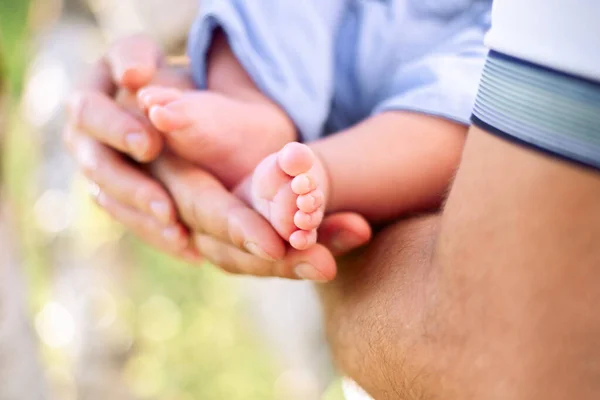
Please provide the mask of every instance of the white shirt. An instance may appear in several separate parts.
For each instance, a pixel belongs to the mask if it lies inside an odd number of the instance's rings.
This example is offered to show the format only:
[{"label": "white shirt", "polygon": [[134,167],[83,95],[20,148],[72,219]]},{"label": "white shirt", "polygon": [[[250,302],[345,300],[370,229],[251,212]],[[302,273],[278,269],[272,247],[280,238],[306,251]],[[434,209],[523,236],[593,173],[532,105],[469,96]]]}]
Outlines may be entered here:
[{"label": "white shirt", "polygon": [[495,51],[561,71],[589,79],[600,81],[600,0],[494,0],[492,15],[492,27],[486,38],[486,45]]}]

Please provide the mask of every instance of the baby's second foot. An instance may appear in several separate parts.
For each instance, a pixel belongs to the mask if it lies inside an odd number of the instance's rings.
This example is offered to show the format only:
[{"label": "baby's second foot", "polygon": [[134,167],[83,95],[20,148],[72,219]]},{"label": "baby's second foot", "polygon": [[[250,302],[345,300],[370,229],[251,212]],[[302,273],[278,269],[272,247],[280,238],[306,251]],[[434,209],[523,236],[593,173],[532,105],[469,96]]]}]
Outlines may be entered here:
[{"label": "baby's second foot", "polygon": [[160,87],[149,87],[138,91],[138,100],[141,107],[146,111],[151,122],[159,131],[164,132],[170,149],[178,155],[211,171],[228,187],[238,184],[242,178],[246,177],[263,158],[294,138],[295,131],[293,126],[277,107],[272,105],[258,102],[248,103],[210,91],[181,91],[176,89]]},{"label": "baby's second foot", "polygon": [[290,245],[299,250],[305,250],[316,243],[317,235],[317,230],[323,218],[326,203],[325,198],[327,179],[326,173],[324,168],[310,148],[302,144],[293,142],[288,144],[280,151],[269,156],[260,163],[252,175],[250,199],[255,209],[264,216],[284,239],[289,241]]}]

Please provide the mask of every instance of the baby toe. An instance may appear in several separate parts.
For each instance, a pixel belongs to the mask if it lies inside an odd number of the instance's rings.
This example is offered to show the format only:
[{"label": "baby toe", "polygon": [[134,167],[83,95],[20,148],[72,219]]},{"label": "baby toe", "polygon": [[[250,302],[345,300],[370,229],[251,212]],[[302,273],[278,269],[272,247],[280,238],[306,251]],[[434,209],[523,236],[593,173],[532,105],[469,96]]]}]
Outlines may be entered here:
[{"label": "baby toe", "polygon": [[292,190],[295,194],[300,195],[304,195],[314,191],[317,187],[316,181],[310,172],[309,173],[305,173],[297,176],[292,180],[291,184]]},{"label": "baby toe", "polygon": [[319,210],[312,213],[306,213],[302,211],[297,211],[294,216],[294,224],[300,229],[305,230],[309,230],[317,228],[323,220],[323,212]]},{"label": "baby toe", "polygon": [[289,241],[290,245],[294,248],[298,250],[305,250],[316,244],[317,238],[317,231],[315,230],[308,231],[298,230],[291,234]]},{"label": "baby toe", "polygon": [[312,150],[307,146],[303,144],[294,142],[288,144],[279,152],[278,159],[279,165],[284,172],[290,176],[298,176],[298,175],[309,171],[312,167],[314,163],[314,156]]},{"label": "baby toe", "polygon": [[180,98],[183,92],[177,89],[172,88],[168,88],[158,87],[148,87],[140,90],[137,95],[139,105],[143,109],[147,111],[153,106],[158,105],[165,105]]},{"label": "baby toe", "polygon": [[151,122],[158,130],[165,132],[171,132],[183,129],[189,127],[192,122],[189,119],[186,114],[179,112],[168,104],[165,106],[155,105],[150,108],[148,115]]},{"label": "baby toe", "polygon": [[317,210],[323,205],[324,201],[324,194],[319,188],[307,194],[298,196],[297,201],[297,206],[300,211],[307,213],[311,213]]}]

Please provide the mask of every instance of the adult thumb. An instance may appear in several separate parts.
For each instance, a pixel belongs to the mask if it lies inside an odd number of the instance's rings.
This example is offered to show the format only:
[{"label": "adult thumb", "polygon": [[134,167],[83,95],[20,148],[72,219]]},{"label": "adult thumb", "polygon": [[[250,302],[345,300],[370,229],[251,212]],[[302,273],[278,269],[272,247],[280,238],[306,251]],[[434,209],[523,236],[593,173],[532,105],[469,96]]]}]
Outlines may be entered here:
[{"label": "adult thumb", "polygon": [[139,34],[127,37],[116,41],[110,48],[105,58],[110,69],[115,83],[120,86],[128,89],[134,91],[150,83],[154,77],[159,67],[164,63],[165,59],[164,53],[158,44],[152,39],[144,35]]},{"label": "adult thumb", "polygon": [[349,212],[331,214],[326,217],[318,231],[318,241],[326,247],[336,256],[340,256],[368,243],[372,235],[372,229],[364,217],[358,214]]}]

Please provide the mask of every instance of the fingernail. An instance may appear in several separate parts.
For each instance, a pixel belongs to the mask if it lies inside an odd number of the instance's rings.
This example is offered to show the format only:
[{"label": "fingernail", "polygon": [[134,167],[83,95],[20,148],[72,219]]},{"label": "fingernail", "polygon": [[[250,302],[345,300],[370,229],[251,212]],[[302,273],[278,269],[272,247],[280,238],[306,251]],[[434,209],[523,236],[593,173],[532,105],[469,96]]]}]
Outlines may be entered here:
[{"label": "fingernail", "polygon": [[353,235],[346,232],[341,232],[336,234],[331,241],[332,250],[336,251],[338,253],[344,253],[353,250],[365,242]]},{"label": "fingernail", "polygon": [[294,271],[297,277],[304,280],[308,280],[323,283],[327,281],[316,268],[311,265],[307,263],[301,263],[295,267]]},{"label": "fingernail", "polygon": [[92,145],[89,144],[89,142],[83,142],[86,144],[79,146],[77,151],[74,153],[77,163],[87,171],[93,172],[98,170],[97,156],[95,150]]},{"label": "fingernail", "polygon": [[245,249],[250,253],[260,258],[270,261],[275,261],[275,259],[271,257],[263,250],[256,244],[252,242],[246,241],[244,244]]},{"label": "fingernail", "polygon": [[349,247],[346,240],[343,237],[343,235],[336,235],[332,240],[331,244],[333,248],[332,250],[334,250],[338,252],[344,252],[350,249],[349,248]]},{"label": "fingernail", "polygon": [[180,237],[180,232],[178,227],[169,227],[164,229],[163,228],[162,234],[163,238],[169,242],[175,243]]},{"label": "fingernail", "polygon": [[169,205],[163,201],[152,201],[150,204],[150,208],[154,216],[161,222],[167,224],[171,221],[171,214]]},{"label": "fingernail", "polygon": [[125,139],[129,150],[134,157],[139,159],[144,156],[148,149],[148,142],[144,133],[138,132],[133,132],[135,133],[130,133],[126,135]]}]

